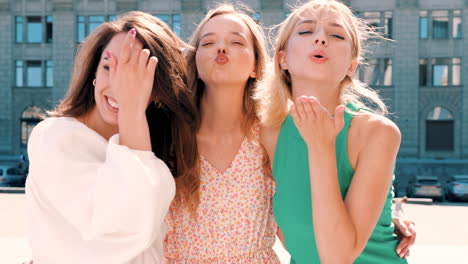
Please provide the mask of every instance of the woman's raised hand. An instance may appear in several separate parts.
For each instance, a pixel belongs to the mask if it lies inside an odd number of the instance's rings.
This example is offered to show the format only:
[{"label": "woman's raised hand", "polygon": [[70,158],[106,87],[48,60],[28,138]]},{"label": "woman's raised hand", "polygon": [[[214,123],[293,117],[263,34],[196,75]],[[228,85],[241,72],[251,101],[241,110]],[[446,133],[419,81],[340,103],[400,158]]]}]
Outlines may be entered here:
[{"label": "woman's raised hand", "polygon": [[137,33],[135,29],[131,29],[127,34],[118,56],[108,51],[104,51],[109,59],[110,76],[109,83],[116,93],[116,98],[119,105],[119,119],[122,114],[129,113],[144,113],[149,103],[153,86],[155,72],[158,61],[156,57],[151,55],[149,49],[143,49],[143,45],[136,37]]},{"label": "woman's raised hand", "polygon": [[295,124],[308,147],[313,149],[334,146],[335,138],[342,129],[344,125],[344,105],[339,105],[335,110],[334,116],[331,116],[329,113],[320,103],[315,97],[311,97],[301,96],[296,99],[294,104],[291,108],[291,114],[294,120]]}]

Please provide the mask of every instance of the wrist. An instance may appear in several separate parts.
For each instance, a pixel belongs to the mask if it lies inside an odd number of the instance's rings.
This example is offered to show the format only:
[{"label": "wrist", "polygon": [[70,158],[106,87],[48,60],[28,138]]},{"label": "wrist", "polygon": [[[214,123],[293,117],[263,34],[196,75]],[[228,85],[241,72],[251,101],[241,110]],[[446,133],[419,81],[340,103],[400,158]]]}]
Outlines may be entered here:
[{"label": "wrist", "polygon": [[336,141],[334,140],[327,142],[315,142],[307,143],[307,148],[310,154],[311,153],[321,153],[319,154],[334,153],[335,151],[335,146]]},{"label": "wrist", "polygon": [[133,124],[141,122],[147,122],[146,113],[146,111],[138,110],[133,110],[131,111],[119,109],[118,118],[119,125],[124,125],[121,123],[126,123]]}]

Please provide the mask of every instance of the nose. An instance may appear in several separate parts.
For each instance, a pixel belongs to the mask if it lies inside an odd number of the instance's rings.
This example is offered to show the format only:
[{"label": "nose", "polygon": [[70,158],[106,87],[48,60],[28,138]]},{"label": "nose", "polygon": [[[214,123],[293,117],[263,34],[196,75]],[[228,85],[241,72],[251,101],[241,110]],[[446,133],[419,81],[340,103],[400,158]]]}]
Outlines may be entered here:
[{"label": "nose", "polygon": [[218,54],[221,53],[227,54],[227,51],[226,46],[224,41],[219,41],[218,44]]},{"label": "nose", "polygon": [[322,29],[317,31],[314,37],[314,42],[316,45],[320,45],[327,46],[328,44],[328,42],[326,34],[324,30]]}]

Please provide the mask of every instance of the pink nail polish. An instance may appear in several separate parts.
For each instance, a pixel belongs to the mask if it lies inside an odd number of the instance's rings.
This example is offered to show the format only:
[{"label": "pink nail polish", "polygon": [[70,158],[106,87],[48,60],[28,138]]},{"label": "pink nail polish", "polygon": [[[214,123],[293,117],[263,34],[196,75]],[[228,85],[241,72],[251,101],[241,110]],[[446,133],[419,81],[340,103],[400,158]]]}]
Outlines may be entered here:
[{"label": "pink nail polish", "polygon": [[130,34],[135,35],[136,31],[136,30],[137,29],[133,28],[130,30]]}]

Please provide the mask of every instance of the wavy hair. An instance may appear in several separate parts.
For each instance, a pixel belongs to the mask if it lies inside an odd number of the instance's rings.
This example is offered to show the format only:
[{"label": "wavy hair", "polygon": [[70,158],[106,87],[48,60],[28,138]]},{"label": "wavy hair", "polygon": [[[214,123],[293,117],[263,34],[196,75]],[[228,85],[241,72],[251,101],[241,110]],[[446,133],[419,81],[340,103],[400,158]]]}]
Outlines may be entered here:
[{"label": "wavy hair", "polygon": [[[196,106],[196,112],[198,117],[197,130],[200,126],[201,118],[201,107],[200,103],[204,93],[205,88],[205,84],[199,77],[196,64],[196,54],[200,43],[201,31],[210,19],[222,15],[234,15],[241,19],[247,26],[252,34],[255,57],[256,78],[249,78],[245,86],[243,98],[243,113],[246,118],[243,127],[244,133],[251,139],[253,139],[254,131],[260,120],[257,114],[258,108],[258,104],[253,98],[253,94],[256,86],[259,80],[263,79],[265,69],[268,59],[265,37],[261,26],[251,17],[247,13],[249,12],[248,8],[244,7],[237,9],[233,5],[224,3],[210,10],[198,25],[189,42],[190,46],[186,51],[186,57],[188,65],[188,87],[193,93],[193,100]],[[177,185],[176,202],[187,205],[191,213],[195,213],[199,203],[199,189],[200,185],[199,172],[199,167],[195,167],[191,172],[184,177],[176,180]],[[199,158],[196,162],[199,164]]]},{"label": "wavy hair", "polygon": [[79,117],[89,112],[95,105],[93,80],[103,51],[113,37],[119,33],[129,31],[134,27],[137,31],[136,38],[143,44],[143,48],[149,49],[152,56],[156,56],[158,59],[151,96],[153,101],[158,100],[158,106],[152,103],[147,108],[146,113],[151,137],[152,151],[167,164],[176,178],[181,177],[190,171],[196,164],[196,157],[198,156],[194,125],[198,122],[194,104],[191,99],[192,95],[187,86],[187,68],[185,59],[182,51],[187,45],[176,36],[166,24],[159,19],[147,13],[135,11],[123,14],[115,21],[104,23],[94,30],[80,45],[76,56],[73,73],[67,94],[54,111],[48,113],[52,116],[60,116]]},{"label": "wavy hair", "polygon": [[[281,124],[288,114],[290,105],[292,100],[292,88],[291,77],[288,71],[281,69],[278,54],[285,49],[290,36],[295,26],[306,12],[311,12],[318,13],[332,11],[340,16],[344,24],[345,29],[351,37],[352,45],[352,57],[363,63],[364,46],[369,40],[378,38],[383,39],[376,31],[371,28],[361,19],[355,16],[348,6],[338,1],[334,0],[313,0],[298,7],[294,8],[291,14],[281,23],[273,29],[279,28],[276,40],[274,57],[271,64],[268,65],[265,77],[261,84],[258,85],[254,97],[260,103],[259,115],[263,124],[270,126],[276,126]],[[358,80],[347,76],[341,81],[340,88],[340,99],[343,104],[352,103],[359,107],[365,107],[366,105],[377,113],[383,115],[387,114],[387,108],[377,92]]]}]

